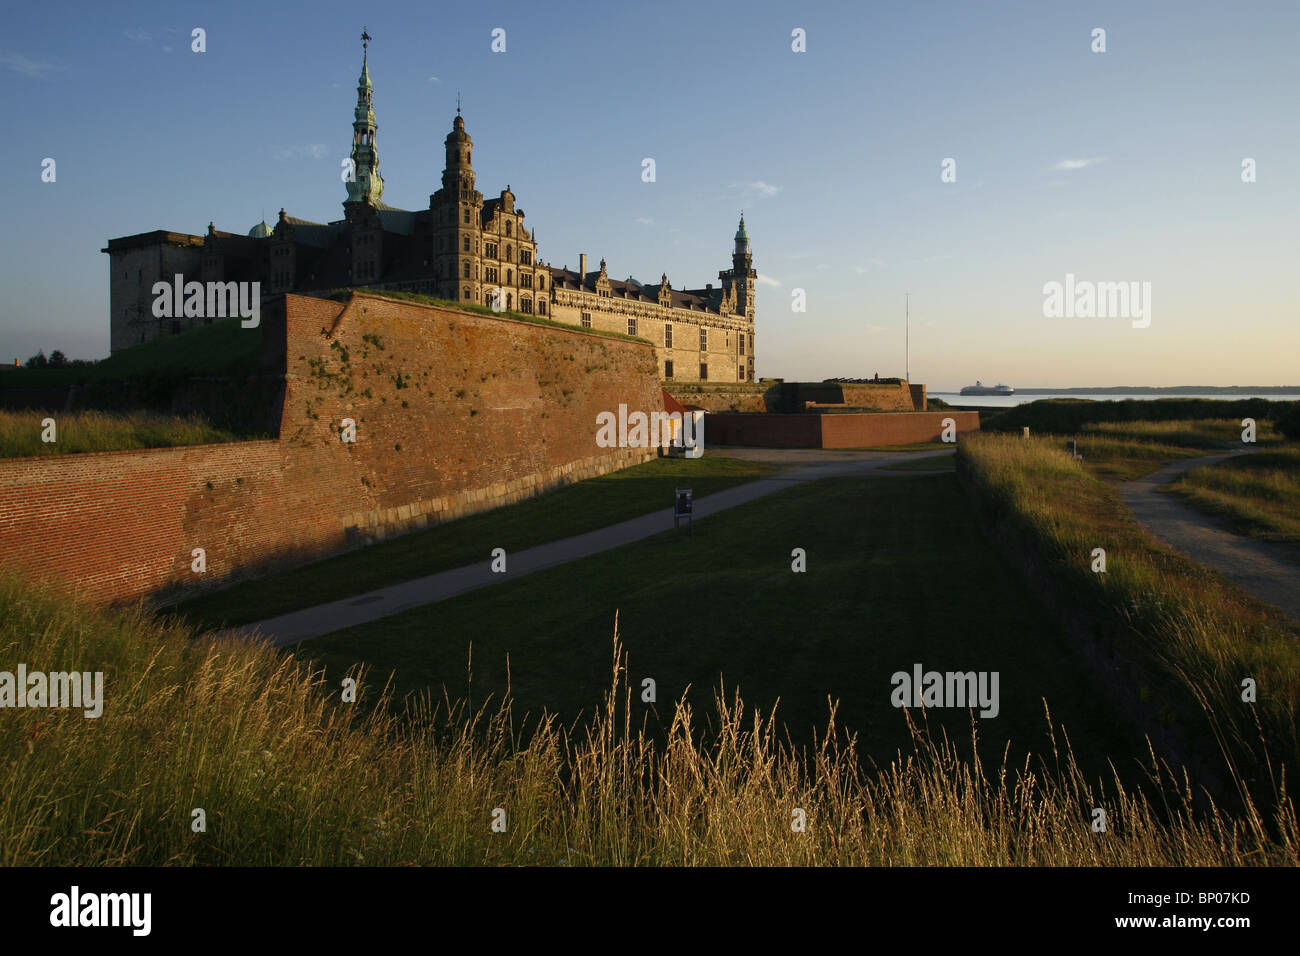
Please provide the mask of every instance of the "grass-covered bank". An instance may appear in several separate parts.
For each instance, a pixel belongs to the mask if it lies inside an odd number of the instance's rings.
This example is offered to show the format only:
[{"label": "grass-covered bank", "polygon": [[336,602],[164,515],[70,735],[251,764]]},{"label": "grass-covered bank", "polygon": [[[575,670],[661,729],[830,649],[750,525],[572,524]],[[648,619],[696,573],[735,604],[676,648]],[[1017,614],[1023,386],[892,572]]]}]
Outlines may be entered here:
[{"label": "grass-covered bank", "polygon": [[1293,444],[1273,448],[1188,471],[1167,487],[1167,491],[1206,513],[1228,518],[1237,532],[1266,540],[1300,546],[1300,445]]},{"label": "grass-covered bank", "polygon": [[[965,441],[958,451],[958,469],[990,511],[994,524],[1025,544],[1065,602],[1078,611],[1114,652],[1136,663],[1146,726],[1168,724],[1202,755],[1214,755],[1221,741],[1242,777],[1252,778],[1255,794],[1277,795],[1282,790],[1284,767],[1300,767],[1296,719],[1300,693],[1300,632],[1282,614],[1260,605],[1215,574],[1164,547],[1140,528],[1112,488],[1062,451],[1055,440],[988,434]],[[1253,680],[1259,698],[1253,703],[1243,701],[1243,680]],[[1094,571],[1096,548],[1105,549],[1106,572]],[[1232,767],[1219,768],[1225,778],[1232,776]]]},{"label": "grass-covered bank", "polygon": [[289,571],[276,573],[182,602],[174,609],[196,625],[215,628],[241,625],[492,558],[492,549],[502,547],[509,554],[550,541],[580,534],[672,506],[675,487],[690,487],[697,499],[781,471],[772,464],[727,458],[708,451],[701,459],[661,458],[561,488],[538,497],[401,536]]},{"label": "grass-covered bank", "polygon": [[[77,411],[62,413],[0,410],[0,458],[68,454],[195,445],[250,440],[269,436],[239,434],[213,425],[201,417],[169,415],[146,411],[119,412]],[[55,440],[48,442],[42,440],[49,433]],[[53,419],[53,431],[44,423]]]},{"label": "grass-covered bank", "polygon": [[[627,672],[604,707],[567,735],[552,724],[525,738],[515,730],[508,710],[472,714],[454,706],[398,722],[381,706],[362,709],[340,703],[339,688],[279,651],[233,642],[215,642],[146,615],[106,614],[69,596],[0,577],[0,658],[4,665],[105,671],[104,715],[91,721],[69,710],[0,710],[0,752],[11,771],[0,777],[0,865],[391,865],[405,864],[910,865],[1296,865],[1300,860],[1294,812],[1288,804],[1277,816],[1196,816],[1179,788],[1167,780],[1161,809],[1112,782],[1092,786],[1074,769],[1059,735],[1060,752],[1026,766],[976,765],[920,735],[909,750],[877,771],[861,766],[837,729],[825,726],[817,744],[794,752],[771,733],[767,721],[728,697],[723,707],[677,708],[666,743],[651,742],[629,720]],[[1107,808],[1108,833],[1091,831],[1091,809]],[[192,832],[193,809],[206,811],[207,832]],[[795,809],[806,812],[806,833],[791,830]],[[490,829],[496,808],[505,811],[505,833]],[[362,699],[373,700],[377,689],[363,684]]]},{"label": "grass-covered bank", "polygon": [[981,409],[981,430],[1021,433],[1022,427],[1031,427],[1031,433],[1073,434],[1082,430],[1085,425],[1098,422],[1149,423],[1203,419],[1233,419],[1239,424],[1244,417],[1277,422],[1293,414],[1298,403],[1257,398],[1234,400],[1179,398],[1108,400],[1079,399],[1043,399],[1000,410]]}]

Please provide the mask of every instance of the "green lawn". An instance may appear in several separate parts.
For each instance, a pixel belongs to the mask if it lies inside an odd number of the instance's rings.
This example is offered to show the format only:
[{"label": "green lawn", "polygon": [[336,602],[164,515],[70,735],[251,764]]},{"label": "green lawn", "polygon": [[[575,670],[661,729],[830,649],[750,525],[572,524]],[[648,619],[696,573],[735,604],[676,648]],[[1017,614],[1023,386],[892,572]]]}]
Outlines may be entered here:
[{"label": "green lawn", "polygon": [[509,554],[549,541],[577,535],[671,506],[675,487],[691,487],[698,498],[778,472],[779,466],[723,457],[707,451],[701,459],[663,458],[571,485],[549,494],[372,545],[287,572],[274,574],[183,602],[174,608],[192,623],[206,627],[236,626],[488,559],[493,548],[503,547]]},{"label": "green lawn", "polygon": [[929,456],[897,462],[892,464],[881,466],[882,470],[895,471],[955,471],[955,458],[953,454]]},{"label": "green lawn", "polygon": [[[698,522],[693,535],[669,532],[614,551],[303,643],[295,653],[327,665],[332,680],[362,661],[378,686],[392,673],[396,691],[470,698],[474,707],[509,688],[518,714],[548,711],[567,722],[592,713],[609,681],[611,636],[616,613],[629,662],[635,721],[667,714],[689,685],[696,705],[706,704],[720,681],[766,712],[780,698],[778,716],[796,740],[808,740],[815,727],[826,727],[828,698],[840,701],[839,723],[860,733],[862,753],[883,762],[909,746],[904,711],[891,706],[891,674],[921,662],[926,669],[996,671],[1000,673],[1000,714],[978,722],[979,736],[996,764],[1007,741],[1045,751],[1043,697],[1095,771],[1104,752],[1124,770],[1143,747],[1125,735],[1102,687],[1012,572],[994,557],[953,475],[905,479],[828,479],[798,486]],[[971,719],[967,710],[930,710],[924,714],[958,740],[970,741]],[[644,678],[658,683],[654,707],[638,703]],[[791,549],[807,551],[807,572],[793,573]]]}]

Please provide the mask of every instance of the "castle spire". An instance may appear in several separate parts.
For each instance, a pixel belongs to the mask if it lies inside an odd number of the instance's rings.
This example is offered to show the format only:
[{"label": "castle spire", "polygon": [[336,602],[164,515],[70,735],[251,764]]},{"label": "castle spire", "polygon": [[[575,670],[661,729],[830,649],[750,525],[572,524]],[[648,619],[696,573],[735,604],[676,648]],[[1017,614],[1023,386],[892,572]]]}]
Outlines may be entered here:
[{"label": "castle spire", "polygon": [[376,141],[377,124],[373,106],[373,88],[368,70],[368,44],[372,38],[364,28],[361,37],[363,44],[363,67],[358,82],[358,96],[354,116],[354,131],[351,155],[353,180],[346,183],[348,198],[344,204],[362,202],[373,206],[378,204],[383,192],[384,184],[379,169]]}]

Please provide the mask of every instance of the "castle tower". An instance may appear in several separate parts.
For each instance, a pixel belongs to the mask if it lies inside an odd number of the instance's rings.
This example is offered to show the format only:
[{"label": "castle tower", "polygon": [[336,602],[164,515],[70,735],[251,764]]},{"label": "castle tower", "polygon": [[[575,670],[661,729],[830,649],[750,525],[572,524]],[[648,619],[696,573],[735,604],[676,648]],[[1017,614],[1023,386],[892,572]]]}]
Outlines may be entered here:
[{"label": "castle tower", "polygon": [[377,126],[373,105],[373,88],[368,70],[368,43],[372,37],[363,30],[363,67],[358,83],[358,95],[353,124],[353,144],[351,153],[353,180],[345,183],[348,197],[343,204],[346,218],[350,226],[351,254],[350,285],[370,285],[380,280],[384,271],[383,229],[379,213],[384,185],[380,172],[375,138]]},{"label": "castle tower", "polygon": [[439,294],[444,298],[480,303],[484,301],[482,226],[483,195],[475,187],[475,175],[472,165],[473,142],[466,129],[459,105],[452,129],[445,139],[445,162],[442,178],[442,189],[430,197],[430,207],[433,212],[432,259],[436,264]]},{"label": "castle tower", "polygon": [[754,287],[756,279],[756,272],[752,267],[752,255],[750,250],[749,239],[742,211],[738,229],[734,238],[733,263],[733,278],[736,288],[736,310],[752,322],[754,318]]},{"label": "castle tower", "polygon": [[346,183],[348,199],[344,203],[345,211],[352,219],[350,206],[359,202],[375,206],[379,203],[383,193],[384,185],[379,169],[376,141],[377,124],[373,104],[373,88],[368,70],[368,43],[371,37],[363,31],[363,67],[358,83],[358,98],[354,113],[353,140],[351,155],[355,180]]}]

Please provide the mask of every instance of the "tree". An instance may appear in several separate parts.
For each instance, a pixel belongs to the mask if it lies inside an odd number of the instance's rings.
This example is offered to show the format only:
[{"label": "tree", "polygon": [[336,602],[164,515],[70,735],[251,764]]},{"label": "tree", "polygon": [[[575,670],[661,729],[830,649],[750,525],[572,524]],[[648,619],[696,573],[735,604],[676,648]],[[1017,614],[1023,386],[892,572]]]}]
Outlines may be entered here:
[{"label": "tree", "polygon": [[51,354],[48,361],[48,367],[53,368],[63,368],[68,366],[68,360],[65,354],[60,350],[55,349]]},{"label": "tree", "polygon": [[28,359],[26,366],[29,368],[47,368],[49,363],[42,349],[34,356]]}]

